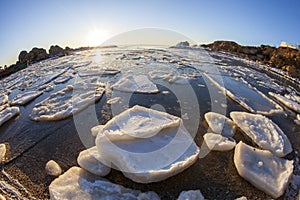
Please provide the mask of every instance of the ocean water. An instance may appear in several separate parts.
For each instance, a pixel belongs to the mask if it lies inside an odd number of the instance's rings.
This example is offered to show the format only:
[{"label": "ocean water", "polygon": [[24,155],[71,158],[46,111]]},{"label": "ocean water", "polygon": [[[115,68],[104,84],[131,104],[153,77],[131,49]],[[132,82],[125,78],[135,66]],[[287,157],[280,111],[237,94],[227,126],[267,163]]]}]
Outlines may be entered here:
[{"label": "ocean water", "polygon": [[[240,111],[264,113],[277,124],[289,138],[294,150],[287,158],[295,160],[295,174],[299,175],[300,126],[295,121],[296,113],[275,100],[267,92],[272,92],[299,96],[299,82],[272,71],[265,66],[223,53],[210,53],[202,49],[179,49],[160,46],[132,46],[124,47],[78,51],[71,55],[63,57],[50,59],[33,64],[27,68],[1,80],[0,92],[8,94],[9,101],[28,91],[43,91],[43,94],[24,106],[20,106],[20,115],[9,120],[0,127],[0,143],[7,143],[8,149],[0,179],[15,189],[16,196],[20,195],[26,198],[35,197],[41,199],[48,199],[48,186],[54,178],[47,175],[44,169],[46,163],[51,159],[57,161],[64,171],[77,164],[76,159],[80,151],[94,145],[94,138],[91,134],[90,128],[99,124],[104,124],[114,116],[132,106],[139,105],[163,111],[182,118],[186,128],[194,138],[198,146],[202,146],[203,140],[202,136],[206,133],[208,127],[203,117],[206,112],[213,111],[229,116],[230,111]],[[206,199],[232,199],[243,195],[251,199],[265,199],[269,197],[249,184],[238,175],[233,163],[233,151],[228,152],[211,152],[184,172],[159,183],[143,184],[137,184],[124,177],[120,172],[114,170],[106,177],[111,181],[133,189],[138,189],[143,191],[152,190],[158,193],[162,199],[175,199],[182,190],[200,189]],[[32,112],[38,103],[67,87],[69,85],[73,86],[73,93],[87,94],[94,91],[97,86],[105,87],[105,92],[95,104],[87,104],[83,110],[75,113],[75,116],[62,119],[43,120],[37,121],[32,120]],[[145,93],[127,92],[112,89],[112,86],[122,78],[128,76],[136,77],[145,76],[158,87],[159,93],[147,93],[147,87],[143,87]],[[45,106],[49,113],[59,106],[68,106],[74,109],[75,105],[65,105],[67,99],[63,98]],[[234,137],[237,141],[242,140],[254,145],[245,135],[238,131]],[[289,187],[283,198],[293,198],[297,193],[296,189]],[[7,186],[0,185],[0,189],[4,194],[13,196]],[[119,100],[113,103],[106,103],[111,99],[115,98]],[[231,93],[226,96],[224,90]],[[268,113],[271,109],[277,111]],[[85,98],[84,94],[81,99]]]}]

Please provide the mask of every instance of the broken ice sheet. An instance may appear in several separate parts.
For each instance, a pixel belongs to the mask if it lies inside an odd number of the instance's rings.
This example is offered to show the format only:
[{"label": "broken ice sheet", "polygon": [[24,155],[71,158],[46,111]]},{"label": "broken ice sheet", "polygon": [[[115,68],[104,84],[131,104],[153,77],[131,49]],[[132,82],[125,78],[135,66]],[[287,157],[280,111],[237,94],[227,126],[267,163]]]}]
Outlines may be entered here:
[{"label": "broken ice sheet", "polygon": [[234,148],[236,144],[235,140],[232,138],[228,138],[223,136],[219,134],[211,133],[206,133],[203,137],[205,142],[209,149],[216,151],[226,151],[230,150]]},{"label": "broken ice sheet", "polygon": [[7,107],[7,108],[1,111],[0,114],[0,126],[12,118],[20,113],[20,111],[18,107]]},{"label": "broken ice sheet", "polygon": [[147,76],[143,75],[139,75],[135,76],[127,75],[129,76],[122,77],[119,81],[112,85],[113,90],[117,90],[125,92],[129,92],[148,93],[158,93],[159,91],[154,83],[149,80]]},{"label": "broken ice sheet", "polygon": [[238,172],[242,177],[248,181],[253,185],[259,189],[270,195],[274,198],[280,197],[284,192],[289,183],[293,170],[293,161],[286,160],[273,155],[272,153],[266,150],[261,150],[250,146],[240,141],[236,146],[234,156],[234,162]]},{"label": "broken ice sheet", "polygon": [[204,74],[203,78],[207,79],[213,83],[217,87],[221,90],[225,92],[227,96],[237,102],[246,109],[253,113],[268,114],[282,112],[282,107],[251,85],[244,80],[245,79],[239,78],[235,79],[231,77],[225,76],[220,77],[220,76],[209,74],[211,75]]},{"label": "broken ice sheet", "polygon": [[286,97],[287,96],[282,96],[282,95],[271,92],[269,92],[269,96],[270,95],[283,104],[287,107],[297,112],[298,113],[300,113],[300,104],[298,102],[294,101],[293,100]]},{"label": "broken ice sheet", "polygon": [[222,134],[222,135],[227,137],[231,137],[235,134],[236,128],[236,127],[232,120],[221,114],[213,112],[209,112],[204,115],[205,119],[208,124],[210,129],[215,133]]},{"label": "broken ice sheet", "polygon": [[[36,121],[47,120],[51,121],[56,120],[61,120],[71,116],[76,113],[82,110],[101,99],[102,96],[105,91],[104,87],[102,85],[98,85],[98,87],[93,87],[88,90],[88,86],[84,87],[77,85],[73,86],[69,85],[63,89],[57,92],[50,95],[49,97],[35,105],[30,116],[31,119]],[[83,82],[83,86],[85,86]]]},{"label": "broken ice sheet", "polygon": [[290,141],[284,133],[277,124],[276,124],[271,120],[264,116],[259,114],[252,114],[244,112],[231,112],[230,115],[234,122],[254,141],[257,145],[266,150],[270,151],[275,155],[282,157],[286,155],[292,151],[292,147]]},{"label": "broken ice sheet", "polygon": [[199,150],[192,138],[183,126],[182,120],[179,118],[166,113],[138,106],[132,108],[127,110],[110,120],[99,132],[96,139],[96,145],[101,156],[101,161],[107,165],[113,164],[118,169],[127,177],[136,182],[144,183],[157,182],[166,179],[183,171],[195,162],[198,158]]},{"label": "broken ice sheet", "polygon": [[25,105],[36,98],[42,94],[43,94],[43,92],[37,91],[29,91],[21,94],[19,94],[11,101],[11,105]]},{"label": "broken ice sheet", "polygon": [[72,167],[62,175],[57,178],[50,184],[49,189],[50,195],[50,199],[55,200],[67,199],[78,200],[84,200],[107,199],[137,199],[135,200],[144,199],[158,200],[160,199],[155,192],[146,192],[142,193],[141,191],[129,189],[117,184],[112,183],[105,179],[91,174],[84,170],[78,167]]}]

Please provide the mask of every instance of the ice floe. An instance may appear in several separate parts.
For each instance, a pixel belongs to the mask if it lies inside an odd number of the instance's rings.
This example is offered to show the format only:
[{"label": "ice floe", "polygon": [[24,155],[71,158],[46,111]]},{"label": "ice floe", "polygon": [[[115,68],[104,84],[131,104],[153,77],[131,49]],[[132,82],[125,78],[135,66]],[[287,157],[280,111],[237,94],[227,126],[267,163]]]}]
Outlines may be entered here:
[{"label": "ice floe", "polygon": [[286,160],[273,155],[272,153],[266,150],[261,150],[250,146],[240,141],[236,146],[234,156],[234,163],[240,176],[241,176],[248,181],[254,186],[268,194],[274,198],[280,197],[284,192],[289,183],[293,170],[293,161]]},{"label": "ice floe", "polygon": [[92,147],[81,152],[80,153],[77,159],[79,166],[93,174],[100,176],[105,176],[109,174],[111,170],[111,168],[101,163],[101,160],[100,155],[96,147]]},{"label": "ice floe", "polygon": [[120,185],[115,184],[106,180],[106,179],[95,176],[78,167],[72,167],[67,171],[52,182],[49,187],[50,199],[54,200],[69,199],[78,200],[109,199],[133,199],[140,200],[138,199],[151,200],[160,200],[159,196],[154,192],[147,192],[143,193],[139,191],[126,188]]},{"label": "ice floe", "polygon": [[0,126],[12,118],[20,113],[20,111],[18,107],[8,107],[6,108],[0,112]]},{"label": "ice floe", "polygon": [[204,198],[200,190],[190,190],[188,191],[182,191],[179,196],[177,200],[204,200]]},{"label": "ice floe", "polygon": [[7,104],[8,102],[8,96],[7,95],[2,93],[1,95],[0,93],[0,106],[3,105]]},{"label": "ice floe", "polygon": [[184,127],[181,119],[166,113],[138,106],[134,106],[111,119],[99,132],[96,139],[96,145],[101,156],[101,162],[107,165],[113,165],[122,172],[127,177],[136,182],[143,183],[157,182],[166,179],[183,171],[196,161],[199,153],[199,149],[189,134]]},{"label": "ice floe", "polygon": [[6,151],[6,145],[4,144],[0,144],[0,165],[2,163],[5,157]]},{"label": "ice floe", "polygon": [[62,171],[61,167],[53,160],[51,160],[47,162],[45,168],[46,171],[48,175],[54,176],[58,176],[61,175]]},{"label": "ice floe", "polygon": [[51,121],[64,119],[71,116],[76,113],[84,109],[90,105],[98,101],[102,96],[105,90],[100,84],[95,90],[88,90],[88,86],[83,87],[76,85],[73,86],[69,85],[67,87],[55,93],[52,93],[49,97],[35,105],[30,116],[35,121],[47,120]]},{"label": "ice floe", "polygon": [[129,92],[148,93],[158,93],[159,91],[154,83],[149,80],[147,76],[143,75],[139,75],[135,76],[128,75],[128,76],[123,77],[117,82],[113,85],[112,86],[113,90],[117,90],[125,92]]},{"label": "ice floe", "polygon": [[225,137],[219,134],[211,133],[206,133],[203,137],[205,142],[207,146],[210,150],[219,151],[226,151],[230,150],[234,148],[236,144],[235,140],[232,138]]},{"label": "ice floe", "polygon": [[231,112],[230,115],[234,122],[259,146],[264,149],[271,151],[275,155],[282,157],[292,152],[292,147],[290,141],[278,125],[268,118],[262,115],[258,114],[252,114],[244,112]]},{"label": "ice floe", "polygon": [[24,92],[26,93],[19,94],[12,100],[10,104],[13,105],[25,105],[32,101],[36,98],[42,94],[44,93],[40,91],[27,91],[29,92]]},{"label": "ice floe", "polygon": [[73,77],[71,76],[62,76],[57,78],[54,80],[55,85],[56,84],[59,84],[64,83],[71,79]]},{"label": "ice floe", "polygon": [[115,97],[110,99],[106,102],[109,104],[114,104],[118,102],[119,100],[120,102],[121,97]]},{"label": "ice floe", "polygon": [[91,134],[95,137],[98,135],[99,131],[103,129],[104,125],[98,125],[91,128]]},{"label": "ice floe", "polygon": [[80,71],[78,74],[78,75],[83,77],[86,76],[100,76],[111,75],[115,75],[121,72],[119,70],[111,69],[102,69],[100,70],[96,70],[84,71]]},{"label": "ice floe", "polygon": [[236,128],[236,127],[232,120],[221,114],[213,112],[209,112],[204,115],[205,119],[209,126],[212,132],[220,134],[227,137],[231,137],[235,134]]},{"label": "ice floe", "polygon": [[203,78],[207,78],[210,81],[217,87],[221,90],[229,97],[237,102],[246,109],[253,113],[268,114],[282,112],[282,107],[251,85],[241,78],[237,78],[235,79],[231,77],[226,76],[222,76],[222,77],[210,74],[211,75],[204,74]]},{"label": "ice floe", "polygon": [[282,96],[282,95],[271,92],[269,92],[269,96],[270,95],[283,104],[289,108],[299,113],[300,113],[300,105],[299,103],[292,100],[292,99],[285,97],[287,96]]}]

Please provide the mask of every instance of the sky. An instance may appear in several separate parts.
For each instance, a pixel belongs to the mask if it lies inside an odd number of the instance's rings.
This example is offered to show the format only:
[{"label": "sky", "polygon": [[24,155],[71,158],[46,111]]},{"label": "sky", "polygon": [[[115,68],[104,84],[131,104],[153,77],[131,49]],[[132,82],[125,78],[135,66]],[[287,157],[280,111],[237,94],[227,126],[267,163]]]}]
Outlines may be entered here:
[{"label": "sky", "polygon": [[[198,43],[208,43],[218,40],[231,40],[243,45],[255,45],[265,44],[278,46],[282,40],[292,44],[300,44],[300,0],[209,0],[205,1],[199,0],[108,0],[48,0],[0,0],[0,66],[9,65],[16,62],[20,51],[25,50],[29,51],[34,47],[41,47],[48,50],[50,46],[56,44],[63,47],[95,46],[114,36],[133,30],[153,28],[164,30],[180,34]],[[160,35],[150,34],[154,44],[164,42],[168,45],[176,40],[171,40],[172,36],[165,36],[169,41],[159,40]],[[135,38],[142,37],[137,35],[136,37],[130,37],[126,39],[136,44]]]}]

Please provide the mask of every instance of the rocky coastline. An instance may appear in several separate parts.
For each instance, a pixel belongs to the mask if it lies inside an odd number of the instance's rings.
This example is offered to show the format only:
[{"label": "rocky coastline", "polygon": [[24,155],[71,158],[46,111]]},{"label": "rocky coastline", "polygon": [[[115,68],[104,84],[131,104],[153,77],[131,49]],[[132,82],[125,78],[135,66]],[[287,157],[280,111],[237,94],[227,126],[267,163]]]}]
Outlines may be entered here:
[{"label": "rocky coastline", "polygon": [[210,50],[211,51],[220,51],[230,53],[238,56],[244,58],[248,59],[265,64],[269,65],[271,67],[277,68],[287,72],[291,76],[295,78],[300,78],[300,50],[286,47],[278,47],[278,48],[267,45],[261,45],[257,47],[255,46],[244,46],[240,45],[235,42],[231,41],[215,41],[214,43],[208,44],[201,45],[201,46]]}]

